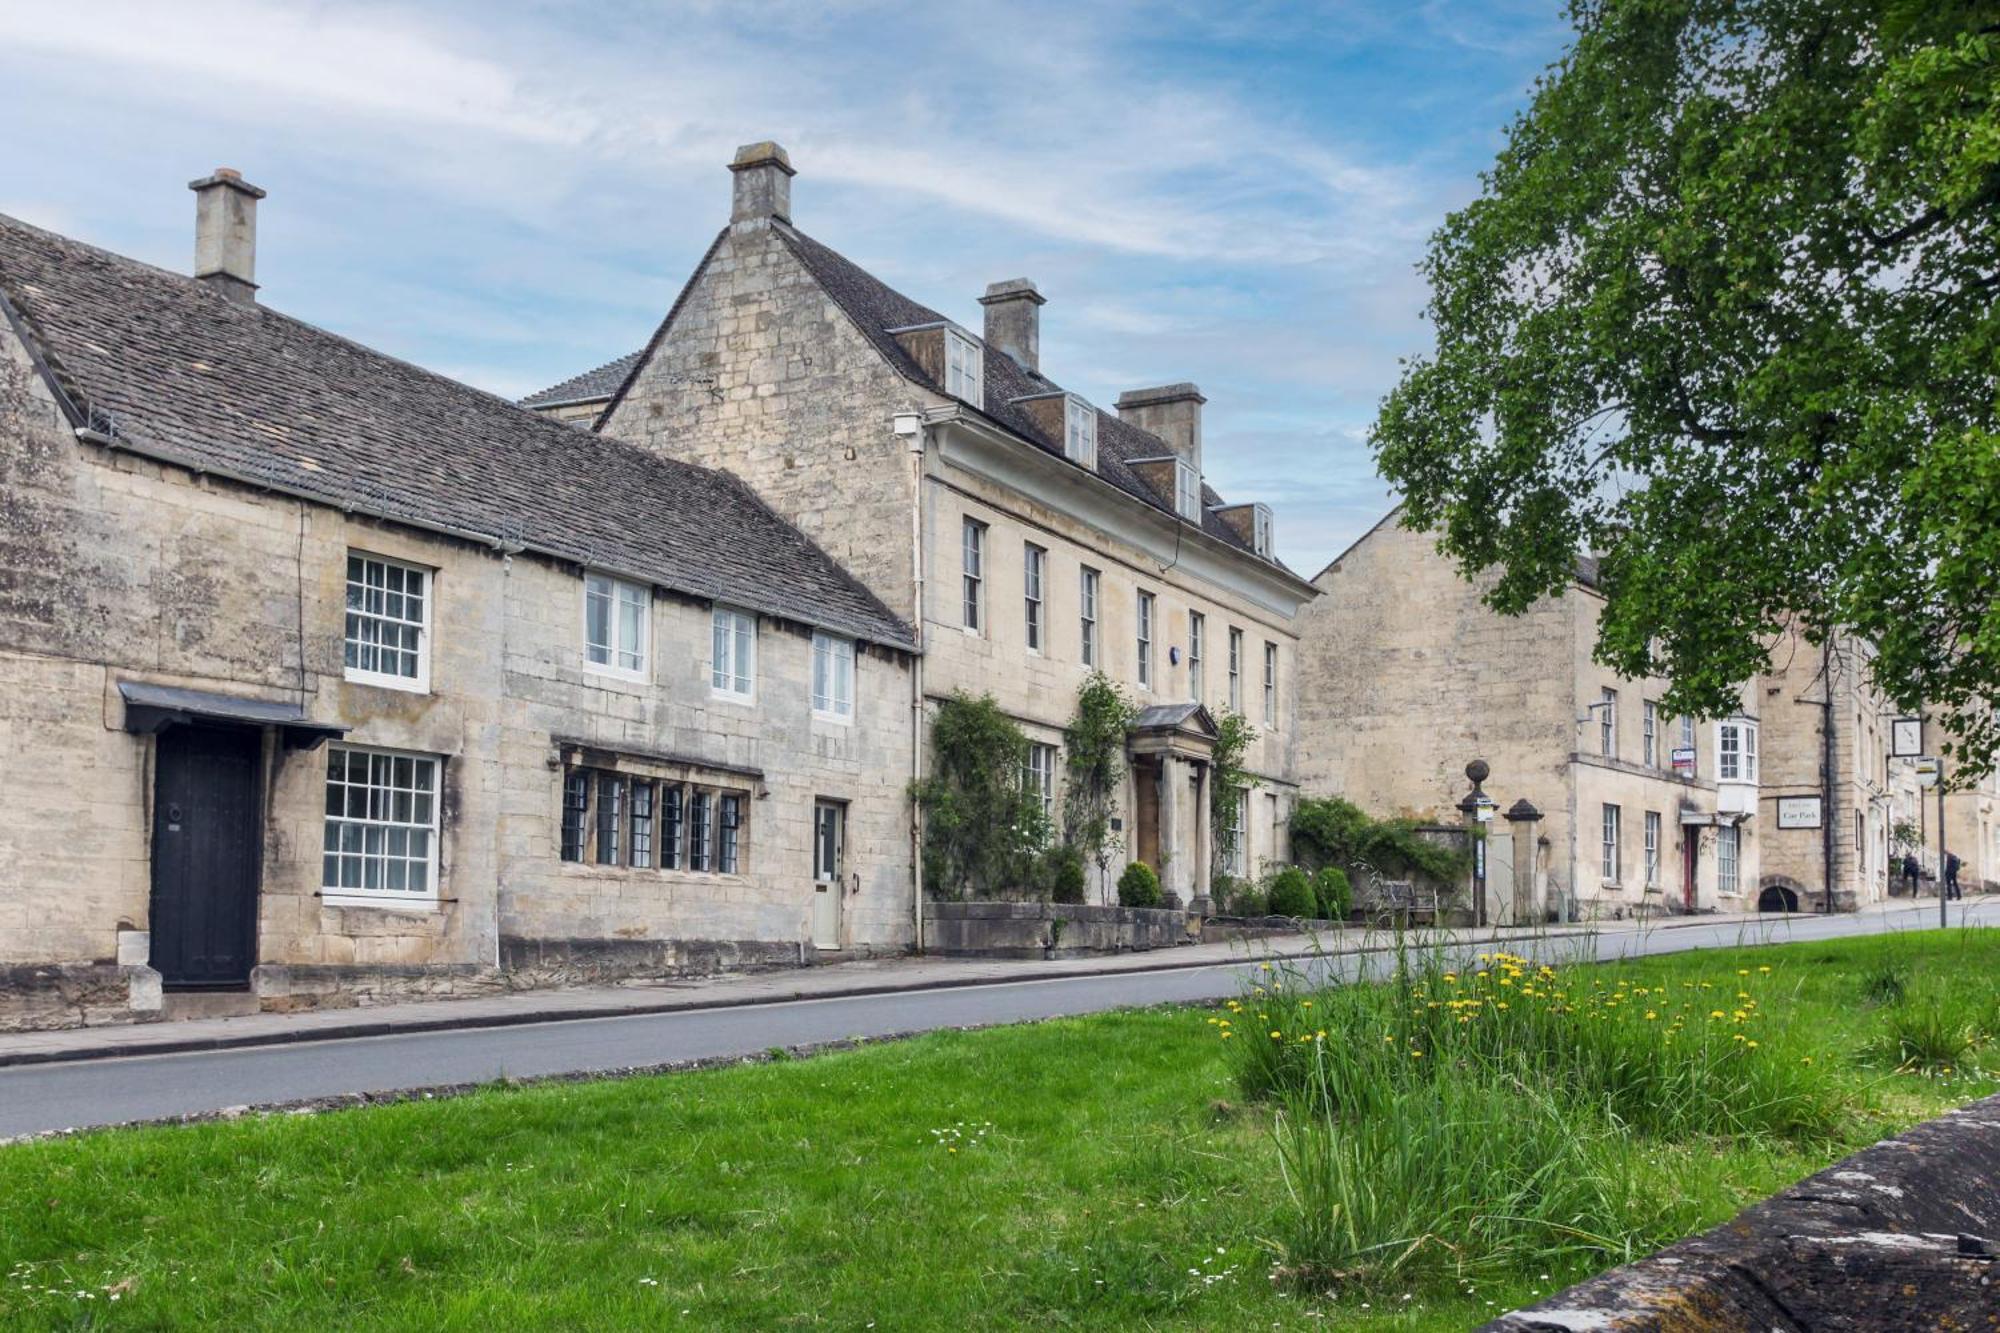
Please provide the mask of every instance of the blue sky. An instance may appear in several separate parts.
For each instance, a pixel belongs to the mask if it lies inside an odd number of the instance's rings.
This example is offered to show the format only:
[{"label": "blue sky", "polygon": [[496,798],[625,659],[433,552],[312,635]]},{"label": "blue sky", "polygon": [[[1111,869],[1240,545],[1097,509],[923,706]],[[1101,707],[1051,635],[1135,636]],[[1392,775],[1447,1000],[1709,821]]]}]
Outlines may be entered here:
[{"label": "blue sky", "polygon": [[276,0],[80,0],[36,5],[0,3],[0,79],[30,129],[0,142],[0,211],[181,271],[191,263],[193,203],[185,182],[228,164],[264,188],[257,275],[269,305],[424,365],[514,397],[635,348],[650,333],[727,213],[727,161],[737,143],[776,137],[793,155],[795,223],[922,301],[976,329],[987,282],[1028,275],[1042,287],[1044,369],[1106,406],[1125,388],[1191,378],[1208,394],[1205,470],[1224,495],[1274,504],[1282,555],[1310,574],[1376,519],[1389,502],[1365,445],[1365,430],[1402,357],[1429,347],[1415,263],[1433,226],[1473,195],[1509,121],[1567,36],[1555,0],[1357,0],[1322,3],[804,3],[280,3]]}]

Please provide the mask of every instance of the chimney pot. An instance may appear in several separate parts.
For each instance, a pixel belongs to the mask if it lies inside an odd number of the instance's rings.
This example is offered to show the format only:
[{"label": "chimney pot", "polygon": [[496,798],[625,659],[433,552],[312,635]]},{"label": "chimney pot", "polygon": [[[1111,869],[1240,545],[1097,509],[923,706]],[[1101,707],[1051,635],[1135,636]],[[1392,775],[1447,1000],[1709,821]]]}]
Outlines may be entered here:
[{"label": "chimney pot", "polygon": [[1207,401],[1193,383],[1179,383],[1127,391],[1118,398],[1116,408],[1120,419],[1160,437],[1177,456],[1188,462],[1200,475],[1202,462],[1202,405]]},{"label": "chimney pot", "polygon": [[1039,373],[1039,307],[1047,302],[1030,279],[1019,278],[990,284],[979,301],[985,309],[984,336],[986,343],[1008,354],[1027,371]]},{"label": "chimney pot", "polygon": [[258,285],[255,280],[256,207],[267,192],[244,181],[237,170],[219,166],[210,176],[188,183],[197,198],[194,275],[233,300],[253,304]]},{"label": "chimney pot", "polygon": [[733,174],[731,224],[759,221],[770,217],[790,223],[790,178],[796,174],[785,149],[774,141],[767,140],[739,147],[729,169]]}]

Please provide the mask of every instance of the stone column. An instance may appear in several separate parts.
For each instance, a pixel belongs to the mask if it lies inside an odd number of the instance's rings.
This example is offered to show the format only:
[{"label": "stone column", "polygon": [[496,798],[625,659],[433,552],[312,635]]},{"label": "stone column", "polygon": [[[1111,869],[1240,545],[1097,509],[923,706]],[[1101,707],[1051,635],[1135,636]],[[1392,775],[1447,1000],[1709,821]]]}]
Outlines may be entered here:
[{"label": "stone column", "polygon": [[1513,877],[1512,896],[1514,925],[1540,924],[1541,916],[1535,893],[1535,880],[1537,872],[1537,832],[1543,813],[1523,797],[1507,810],[1504,817],[1510,823],[1513,845]]},{"label": "stone column", "polygon": [[1181,844],[1178,808],[1183,782],[1182,767],[1184,761],[1171,753],[1163,753],[1159,768],[1159,835],[1163,865],[1160,869],[1163,899],[1170,904],[1184,905],[1188,899],[1186,869],[1187,853]]},{"label": "stone column", "polygon": [[1188,907],[1195,915],[1204,917],[1213,913],[1212,888],[1213,840],[1210,784],[1213,780],[1213,765],[1198,762],[1194,766],[1193,797],[1195,804],[1194,818],[1196,832],[1194,840],[1195,867],[1193,876],[1194,896]]}]

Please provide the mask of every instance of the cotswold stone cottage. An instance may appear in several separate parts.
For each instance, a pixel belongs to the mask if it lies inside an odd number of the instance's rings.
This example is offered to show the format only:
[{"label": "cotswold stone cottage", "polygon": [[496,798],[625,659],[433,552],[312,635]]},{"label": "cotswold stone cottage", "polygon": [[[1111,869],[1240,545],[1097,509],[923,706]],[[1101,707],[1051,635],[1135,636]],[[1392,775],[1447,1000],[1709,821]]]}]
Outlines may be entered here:
[{"label": "cotswold stone cottage", "polygon": [[227,171],[198,182],[197,277],[181,277],[0,217],[0,751],[0,1026],[48,1025],[664,973],[908,946],[915,930],[908,803],[914,630],[736,476],[575,430],[303,324],[258,303],[253,263],[258,190]]},{"label": "cotswold stone cottage", "polygon": [[[1227,504],[1203,481],[1202,394],[1186,382],[1123,392],[1110,413],[1064,387],[1041,367],[1039,325],[1045,297],[1025,278],[994,283],[977,299],[984,316],[976,328],[904,296],[792,225],[792,167],[782,147],[766,142],[741,149],[732,164],[732,215],[646,348],[528,399],[538,411],[643,445],[658,455],[725,469],[744,480],[919,630],[916,701],[933,702],[953,692],[992,693],[1034,741],[1029,773],[1052,809],[1060,787],[1062,733],[1080,683],[1095,669],[1124,685],[1143,709],[1128,745],[1133,763],[1120,805],[1125,856],[1155,865],[1168,892],[1198,905],[1208,892],[1213,861],[1242,874],[1285,857],[1298,731],[1296,616],[1315,591],[1274,557],[1272,513],[1260,504]],[[1240,711],[1259,732],[1247,759],[1257,783],[1236,793],[1228,830],[1210,829],[1208,789],[1216,715]]]},{"label": "cotswold stone cottage", "polygon": [[1488,919],[1499,923],[1754,908],[1759,888],[1759,720],[1752,712],[1708,723],[1664,714],[1665,680],[1620,678],[1591,660],[1600,606],[1593,561],[1583,560],[1571,589],[1517,617],[1500,616],[1481,603],[1484,586],[1463,581],[1429,536],[1403,528],[1394,511],[1316,576],[1321,596],[1302,616],[1300,779],[1313,789],[1337,792],[1367,808],[1457,824],[1469,786],[1463,768],[1476,757],[1491,765],[1484,789],[1498,806],[1487,832]]}]

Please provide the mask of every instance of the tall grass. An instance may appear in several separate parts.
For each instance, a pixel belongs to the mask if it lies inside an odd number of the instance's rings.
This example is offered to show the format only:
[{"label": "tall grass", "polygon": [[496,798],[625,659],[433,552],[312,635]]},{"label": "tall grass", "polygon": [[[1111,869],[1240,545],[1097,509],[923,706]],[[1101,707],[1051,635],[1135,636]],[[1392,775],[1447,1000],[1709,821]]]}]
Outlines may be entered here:
[{"label": "tall grass", "polygon": [[1292,1208],[1285,1248],[1294,1270],[1311,1280],[1368,1284],[1543,1262],[1586,1249],[1610,1261],[1676,1234],[1684,1219],[1648,1185],[1651,1152],[1714,1135],[1821,1138],[1836,1132],[1846,1108],[1834,1080],[1795,1035],[1766,1018],[1768,969],[1743,969],[1671,986],[1633,984],[1602,968],[1551,968],[1499,952],[1457,971],[1441,951],[1402,949],[1387,982],[1308,988],[1297,974],[1276,970],[1211,1021],[1226,1044],[1241,1091],[1279,1106],[1278,1131]]}]

